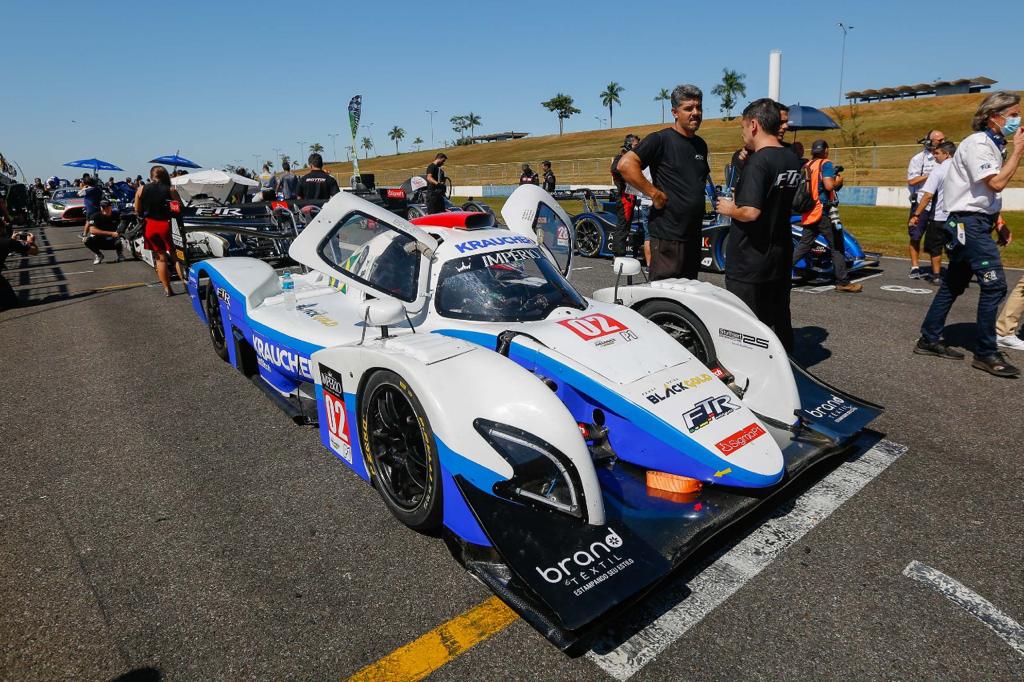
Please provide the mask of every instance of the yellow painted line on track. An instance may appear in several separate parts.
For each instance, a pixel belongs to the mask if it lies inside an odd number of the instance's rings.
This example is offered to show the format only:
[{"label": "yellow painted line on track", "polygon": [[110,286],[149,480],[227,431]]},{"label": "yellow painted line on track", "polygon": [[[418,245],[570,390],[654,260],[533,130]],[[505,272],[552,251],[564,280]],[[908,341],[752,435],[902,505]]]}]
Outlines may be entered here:
[{"label": "yellow painted line on track", "polygon": [[474,646],[504,629],[519,617],[497,597],[493,596],[482,603],[362,669],[349,678],[349,682],[413,681],[422,679]]}]

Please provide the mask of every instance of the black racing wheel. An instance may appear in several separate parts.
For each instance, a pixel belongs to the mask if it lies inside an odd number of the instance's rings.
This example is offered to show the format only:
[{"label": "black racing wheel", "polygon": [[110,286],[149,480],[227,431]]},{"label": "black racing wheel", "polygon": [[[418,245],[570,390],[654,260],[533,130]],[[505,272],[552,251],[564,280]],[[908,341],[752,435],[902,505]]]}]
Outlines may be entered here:
[{"label": "black racing wheel", "polygon": [[602,246],[605,232],[599,224],[596,219],[587,217],[579,220],[575,225],[577,253],[582,256],[587,257],[597,257],[600,253]]},{"label": "black racing wheel", "polygon": [[410,220],[417,218],[423,217],[427,214],[425,210],[421,205],[417,204],[409,204],[407,211],[407,219]]},{"label": "black racing wheel", "polygon": [[442,520],[442,493],[439,462],[435,443],[424,409],[407,383],[397,374],[388,370],[380,370],[371,376],[363,390],[360,405],[360,424],[364,461],[372,481],[390,511],[397,519],[414,530],[426,531],[437,528]]},{"label": "black racing wheel", "polygon": [[691,311],[675,302],[662,300],[653,300],[640,305],[637,312],[658,325],[681,344],[703,364],[708,367],[714,366],[718,361],[712,339],[705,326]]},{"label": "black racing wheel", "polygon": [[211,280],[206,289],[205,309],[210,336],[215,351],[222,360],[229,361],[229,356],[220,304],[220,300],[215,283]]}]

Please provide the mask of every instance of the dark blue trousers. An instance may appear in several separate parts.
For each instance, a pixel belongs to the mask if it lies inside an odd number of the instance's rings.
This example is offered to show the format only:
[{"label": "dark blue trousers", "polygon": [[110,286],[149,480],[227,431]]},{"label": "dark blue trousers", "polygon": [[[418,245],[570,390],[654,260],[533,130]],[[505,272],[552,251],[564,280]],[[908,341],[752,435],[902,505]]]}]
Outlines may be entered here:
[{"label": "dark blue trousers", "polygon": [[957,242],[951,250],[947,244],[949,265],[921,327],[921,334],[927,340],[933,342],[941,338],[947,316],[955,300],[965,291],[972,277],[976,277],[981,288],[977,314],[977,340],[974,353],[976,357],[990,356],[997,352],[995,325],[999,306],[1008,291],[998,247],[991,237],[996,215],[977,213],[951,213],[947,222],[947,232],[955,236],[957,224],[963,223],[965,234],[965,244],[961,245]]}]

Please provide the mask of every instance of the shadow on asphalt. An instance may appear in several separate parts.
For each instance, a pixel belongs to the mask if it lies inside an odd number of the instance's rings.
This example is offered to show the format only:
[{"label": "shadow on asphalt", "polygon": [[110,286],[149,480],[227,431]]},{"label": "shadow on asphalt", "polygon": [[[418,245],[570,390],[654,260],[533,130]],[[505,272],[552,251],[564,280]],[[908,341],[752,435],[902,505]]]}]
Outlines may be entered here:
[{"label": "shadow on asphalt", "polygon": [[163,679],[159,670],[155,668],[147,666],[131,670],[112,679],[111,682],[158,682]]},{"label": "shadow on asphalt", "polygon": [[794,329],[794,349],[793,358],[801,365],[807,369],[831,357],[832,352],[822,345],[829,335],[828,330],[813,325]]},{"label": "shadow on asphalt", "polygon": [[961,348],[965,350],[973,353],[976,347],[977,327],[975,323],[961,322],[947,325],[943,332],[943,337],[948,345]]}]

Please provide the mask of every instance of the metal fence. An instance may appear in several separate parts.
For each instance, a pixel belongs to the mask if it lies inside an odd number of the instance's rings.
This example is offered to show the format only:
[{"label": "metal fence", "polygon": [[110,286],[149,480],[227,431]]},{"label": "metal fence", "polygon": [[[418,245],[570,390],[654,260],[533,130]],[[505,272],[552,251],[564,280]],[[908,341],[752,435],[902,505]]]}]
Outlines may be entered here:
[{"label": "metal fence", "polygon": [[[845,166],[844,176],[848,185],[886,186],[900,186],[906,183],[906,169],[911,157],[922,149],[919,145],[889,145],[891,146],[833,147],[829,155],[834,164]],[[512,185],[518,183],[522,163],[527,162],[538,171],[540,163],[534,158],[520,161],[492,164],[467,165],[446,164],[445,171],[456,185]],[[611,184],[609,169],[612,156],[595,158],[551,160],[559,185]],[[361,161],[362,171],[375,174],[376,184],[383,186],[397,186],[413,175],[421,175],[425,169],[421,167],[398,169],[374,169],[374,159]],[[710,154],[709,163],[715,182],[724,181],[724,169],[731,159],[732,152]],[[337,180],[344,186],[349,182],[348,174],[334,173]],[[801,140],[808,148],[807,157],[812,138]]]}]

